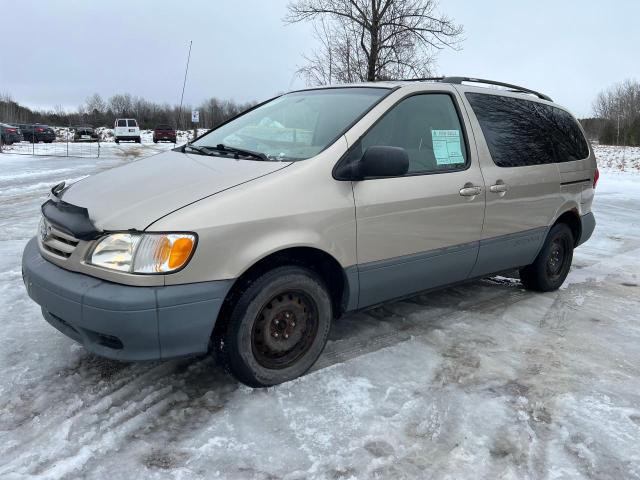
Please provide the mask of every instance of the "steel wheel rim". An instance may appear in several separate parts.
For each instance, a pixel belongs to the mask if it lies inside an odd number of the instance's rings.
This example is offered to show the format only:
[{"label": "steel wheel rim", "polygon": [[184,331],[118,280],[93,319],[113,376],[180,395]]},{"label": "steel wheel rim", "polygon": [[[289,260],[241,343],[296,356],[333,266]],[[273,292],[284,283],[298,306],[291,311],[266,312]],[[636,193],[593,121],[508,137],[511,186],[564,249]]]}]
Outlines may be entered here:
[{"label": "steel wheel rim", "polygon": [[309,351],[317,335],[319,321],[317,303],[305,292],[294,290],[288,290],[273,296],[270,300],[263,305],[253,324],[251,336],[252,352],[257,362],[262,366],[269,369],[282,369],[292,366]]},{"label": "steel wheel rim", "polygon": [[549,277],[555,279],[561,276],[565,269],[569,250],[567,238],[559,237],[554,239],[551,243],[546,267]]}]

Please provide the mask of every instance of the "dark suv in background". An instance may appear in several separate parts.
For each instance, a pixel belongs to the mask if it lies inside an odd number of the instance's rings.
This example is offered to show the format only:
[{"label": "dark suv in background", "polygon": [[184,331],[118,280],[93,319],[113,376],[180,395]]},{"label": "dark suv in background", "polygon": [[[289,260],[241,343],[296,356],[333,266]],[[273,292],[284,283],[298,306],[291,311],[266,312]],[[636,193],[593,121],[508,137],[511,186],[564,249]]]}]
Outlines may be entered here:
[{"label": "dark suv in background", "polygon": [[168,125],[159,125],[154,129],[153,136],[153,142],[156,143],[159,141],[168,141],[176,143],[176,130],[172,127]]},{"label": "dark suv in background", "polygon": [[22,142],[23,138],[21,131],[18,127],[2,123],[0,123],[0,143],[3,145],[12,145],[13,143]]},{"label": "dark suv in background", "polygon": [[92,126],[79,126],[77,127],[73,127],[74,134],[73,139],[74,142],[99,142],[99,136]]},{"label": "dark suv in background", "polygon": [[45,142],[43,143],[52,143],[55,139],[55,133],[52,128],[46,125],[40,124],[20,124],[19,126],[25,140],[33,143]]}]

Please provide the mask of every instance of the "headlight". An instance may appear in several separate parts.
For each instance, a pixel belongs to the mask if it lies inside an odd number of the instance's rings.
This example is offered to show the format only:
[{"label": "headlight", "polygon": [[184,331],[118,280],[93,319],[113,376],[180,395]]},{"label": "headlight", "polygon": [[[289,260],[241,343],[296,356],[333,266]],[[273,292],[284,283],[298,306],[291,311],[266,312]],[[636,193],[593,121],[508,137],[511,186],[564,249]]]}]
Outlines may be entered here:
[{"label": "headlight", "polygon": [[118,233],[109,235],[100,240],[92,251],[88,260],[90,264],[114,270],[131,273],[168,273],[179,269],[185,265],[190,258],[195,246],[195,235],[179,233],[164,234],[146,233]]}]

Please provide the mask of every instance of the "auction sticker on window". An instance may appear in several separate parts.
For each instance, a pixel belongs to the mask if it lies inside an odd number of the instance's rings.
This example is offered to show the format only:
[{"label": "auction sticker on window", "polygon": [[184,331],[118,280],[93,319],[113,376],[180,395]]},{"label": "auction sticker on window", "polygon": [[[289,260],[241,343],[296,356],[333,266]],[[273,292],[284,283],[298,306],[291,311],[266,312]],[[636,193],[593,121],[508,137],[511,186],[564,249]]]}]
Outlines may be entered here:
[{"label": "auction sticker on window", "polygon": [[432,130],[432,137],[433,149],[437,165],[442,165],[461,164],[465,161],[462,153],[460,131],[458,130]]}]

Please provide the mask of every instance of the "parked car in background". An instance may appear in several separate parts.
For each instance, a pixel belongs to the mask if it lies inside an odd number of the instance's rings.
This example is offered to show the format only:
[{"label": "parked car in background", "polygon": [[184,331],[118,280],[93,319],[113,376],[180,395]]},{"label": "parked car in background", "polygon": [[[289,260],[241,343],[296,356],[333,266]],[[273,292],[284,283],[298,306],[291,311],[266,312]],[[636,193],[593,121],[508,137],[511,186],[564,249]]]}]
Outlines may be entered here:
[{"label": "parked car in background", "polygon": [[[193,143],[86,178],[69,186],[58,184],[43,207],[38,235],[27,244],[23,256],[22,272],[29,296],[40,305],[46,321],[96,354],[120,360],[152,360],[213,351],[222,365],[245,384],[255,387],[268,386],[294,379],[310,370],[325,346],[332,322],[343,314],[432,289],[517,269],[524,288],[541,292],[557,290],[568,276],[575,248],[589,239],[596,225],[591,208],[599,175],[595,156],[574,116],[543,94],[514,85],[462,77],[448,77],[438,81],[393,82],[308,89],[279,96],[206,133]],[[487,88],[487,83],[507,89]]]},{"label": "parked car in background", "polygon": [[23,140],[23,136],[19,127],[2,123],[0,123],[0,140],[1,144],[6,145],[11,145],[15,143],[19,142]]},{"label": "parked car in background", "polygon": [[34,143],[44,142],[45,143],[52,143],[55,139],[55,134],[54,130],[50,127],[46,125],[42,124],[20,124],[19,126],[25,140]]},{"label": "parked car in background", "polygon": [[156,143],[160,141],[168,141],[176,143],[176,130],[172,127],[168,125],[159,125],[155,127],[153,134],[153,142]]},{"label": "parked car in background", "polygon": [[118,143],[121,141],[134,141],[138,143],[141,143],[140,131],[136,119],[116,119],[114,126],[114,134],[115,142]]},{"label": "parked car in background", "polygon": [[74,127],[74,131],[73,142],[95,142],[99,141],[99,136],[95,131],[93,127],[87,126],[81,126],[77,127]]}]

